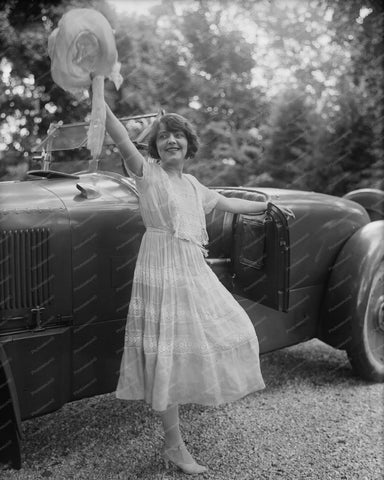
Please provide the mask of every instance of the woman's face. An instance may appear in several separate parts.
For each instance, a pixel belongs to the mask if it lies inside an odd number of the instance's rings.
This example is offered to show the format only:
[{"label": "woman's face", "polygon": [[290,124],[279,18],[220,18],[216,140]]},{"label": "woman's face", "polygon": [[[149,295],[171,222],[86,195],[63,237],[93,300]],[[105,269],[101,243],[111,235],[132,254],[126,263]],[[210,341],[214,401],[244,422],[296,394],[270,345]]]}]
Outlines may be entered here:
[{"label": "woman's face", "polygon": [[168,131],[163,125],[160,125],[156,140],[156,144],[159,155],[162,162],[171,164],[177,163],[181,163],[185,158],[187,152],[188,146],[188,141],[183,131],[179,130],[172,132]]}]

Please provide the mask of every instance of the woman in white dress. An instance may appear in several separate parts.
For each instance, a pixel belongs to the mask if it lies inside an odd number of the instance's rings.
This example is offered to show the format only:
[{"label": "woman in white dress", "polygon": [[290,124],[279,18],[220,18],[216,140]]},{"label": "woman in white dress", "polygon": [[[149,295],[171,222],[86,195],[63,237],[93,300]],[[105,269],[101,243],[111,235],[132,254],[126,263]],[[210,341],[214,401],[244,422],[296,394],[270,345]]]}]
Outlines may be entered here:
[{"label": "woman in white dress", "polygon": [[202,473],[207,469],[195,461],[186,448],[179,429],[178,404],[193,403],[211,406],[233,401],[265,387],[259,365],[259,344],[254,328],[247,314],[222,284],[204,260],[207,238],[205,215],[214,208],[235,213],[262,214],[267,208],[266,203],[226,197],[204,186],[194,177],[183,173],[184,163],[193,159],[198,147],[198,139],[192,126],[185,118],[175,114],[167,114],[155,121],[150,134],[149,155],[159,162],[149,163],[133,145],[125,128],[107,106],[106,128],[117,146],[137,186],[141,213],[146,229],[142,241],[136,265],[126,327],[125,344],[116,394],[119,399],[143,399],[160,413],[165,434],[162,456],[167,466],[170,461],[189,474]]}]

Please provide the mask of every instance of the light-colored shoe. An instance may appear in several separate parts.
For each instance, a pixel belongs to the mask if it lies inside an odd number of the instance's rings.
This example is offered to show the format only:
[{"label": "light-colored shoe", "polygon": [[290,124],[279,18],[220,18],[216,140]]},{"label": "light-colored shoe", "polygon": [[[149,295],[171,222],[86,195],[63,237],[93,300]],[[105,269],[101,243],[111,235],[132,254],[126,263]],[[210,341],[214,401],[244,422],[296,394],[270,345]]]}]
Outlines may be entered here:
[{"label": "light-colored shoe", "polygon": [[203,473],[207,471],[207,468],[203,466],[198,464],[191,456],[188,451],[184,443],[180,443],[177,447],[172,448],[165,445],[162,448],[161,455],[165,463],[165,467],[169,468],[169,461],[179,468],[185,473],[191,475]]}]

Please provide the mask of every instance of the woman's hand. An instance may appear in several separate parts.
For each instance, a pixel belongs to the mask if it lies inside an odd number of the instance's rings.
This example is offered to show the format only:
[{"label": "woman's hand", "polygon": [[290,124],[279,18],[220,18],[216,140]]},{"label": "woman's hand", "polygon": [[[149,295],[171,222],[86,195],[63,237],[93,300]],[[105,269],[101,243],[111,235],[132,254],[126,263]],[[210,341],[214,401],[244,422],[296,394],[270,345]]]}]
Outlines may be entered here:
[{"label": "woman's hand", "polygon": [[274,206],[280,210],[284,215],[287,221],[291,218],[295,219],[296,218],[294,213],[291,208],[280,205],[275,205],[274,203],[270,202],[268,202],[267,211],[271,210],[271,207]]},{"label": "woman's hand", "polygon": [[279,206],[278,208],[283,212],[286,217],[287,220],[291,219],[290,218],[294,219],[296,218],[293,211],[289,207],[285,207]]}]

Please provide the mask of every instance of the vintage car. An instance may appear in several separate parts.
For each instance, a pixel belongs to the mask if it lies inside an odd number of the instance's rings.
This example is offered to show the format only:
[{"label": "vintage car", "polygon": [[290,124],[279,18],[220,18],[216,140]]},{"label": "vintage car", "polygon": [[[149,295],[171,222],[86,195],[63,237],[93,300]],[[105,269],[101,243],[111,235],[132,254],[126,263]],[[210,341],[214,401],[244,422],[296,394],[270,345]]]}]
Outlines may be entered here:
[{"label": "vintage car", "polygon": [[[138,208],[138,197],[134,182],[126,175],[100,170],[96,162],[90,160],[88,169],[76,174],[51,170],[52,153],[64,149],[74,159],[77,149],[85,146],[86,126],[80,123],[71,125],[53,125],[47,137],[35,150],[42,152],[42,168],[30,172],[27,180],[0,183],[0,274],[0,461],[16,468],[21,466],[20,441],[20,422],[58,409],[67,402],[113,391],[117,382],[134,267],[144,227]],[[226,187],[214,187],[224,195],[271,202],[266,216],[236,215],[215,210],[207,216],[207,227],[210,238],[208,264],[249,314],[259,338],[261,354],[317,338],[338,349],[346,349],[355,373],[367,381],[384,382],[384,192],[377,190],[359,190],[341,198],[313,192],[267,188]],[[145,148],[146,127],[134,135],[138,148]],[[286,206],[293,210],[296,218],[287,222],[278,206]],[[141,117],[125,117],[122,123],[139,122]]]}]

